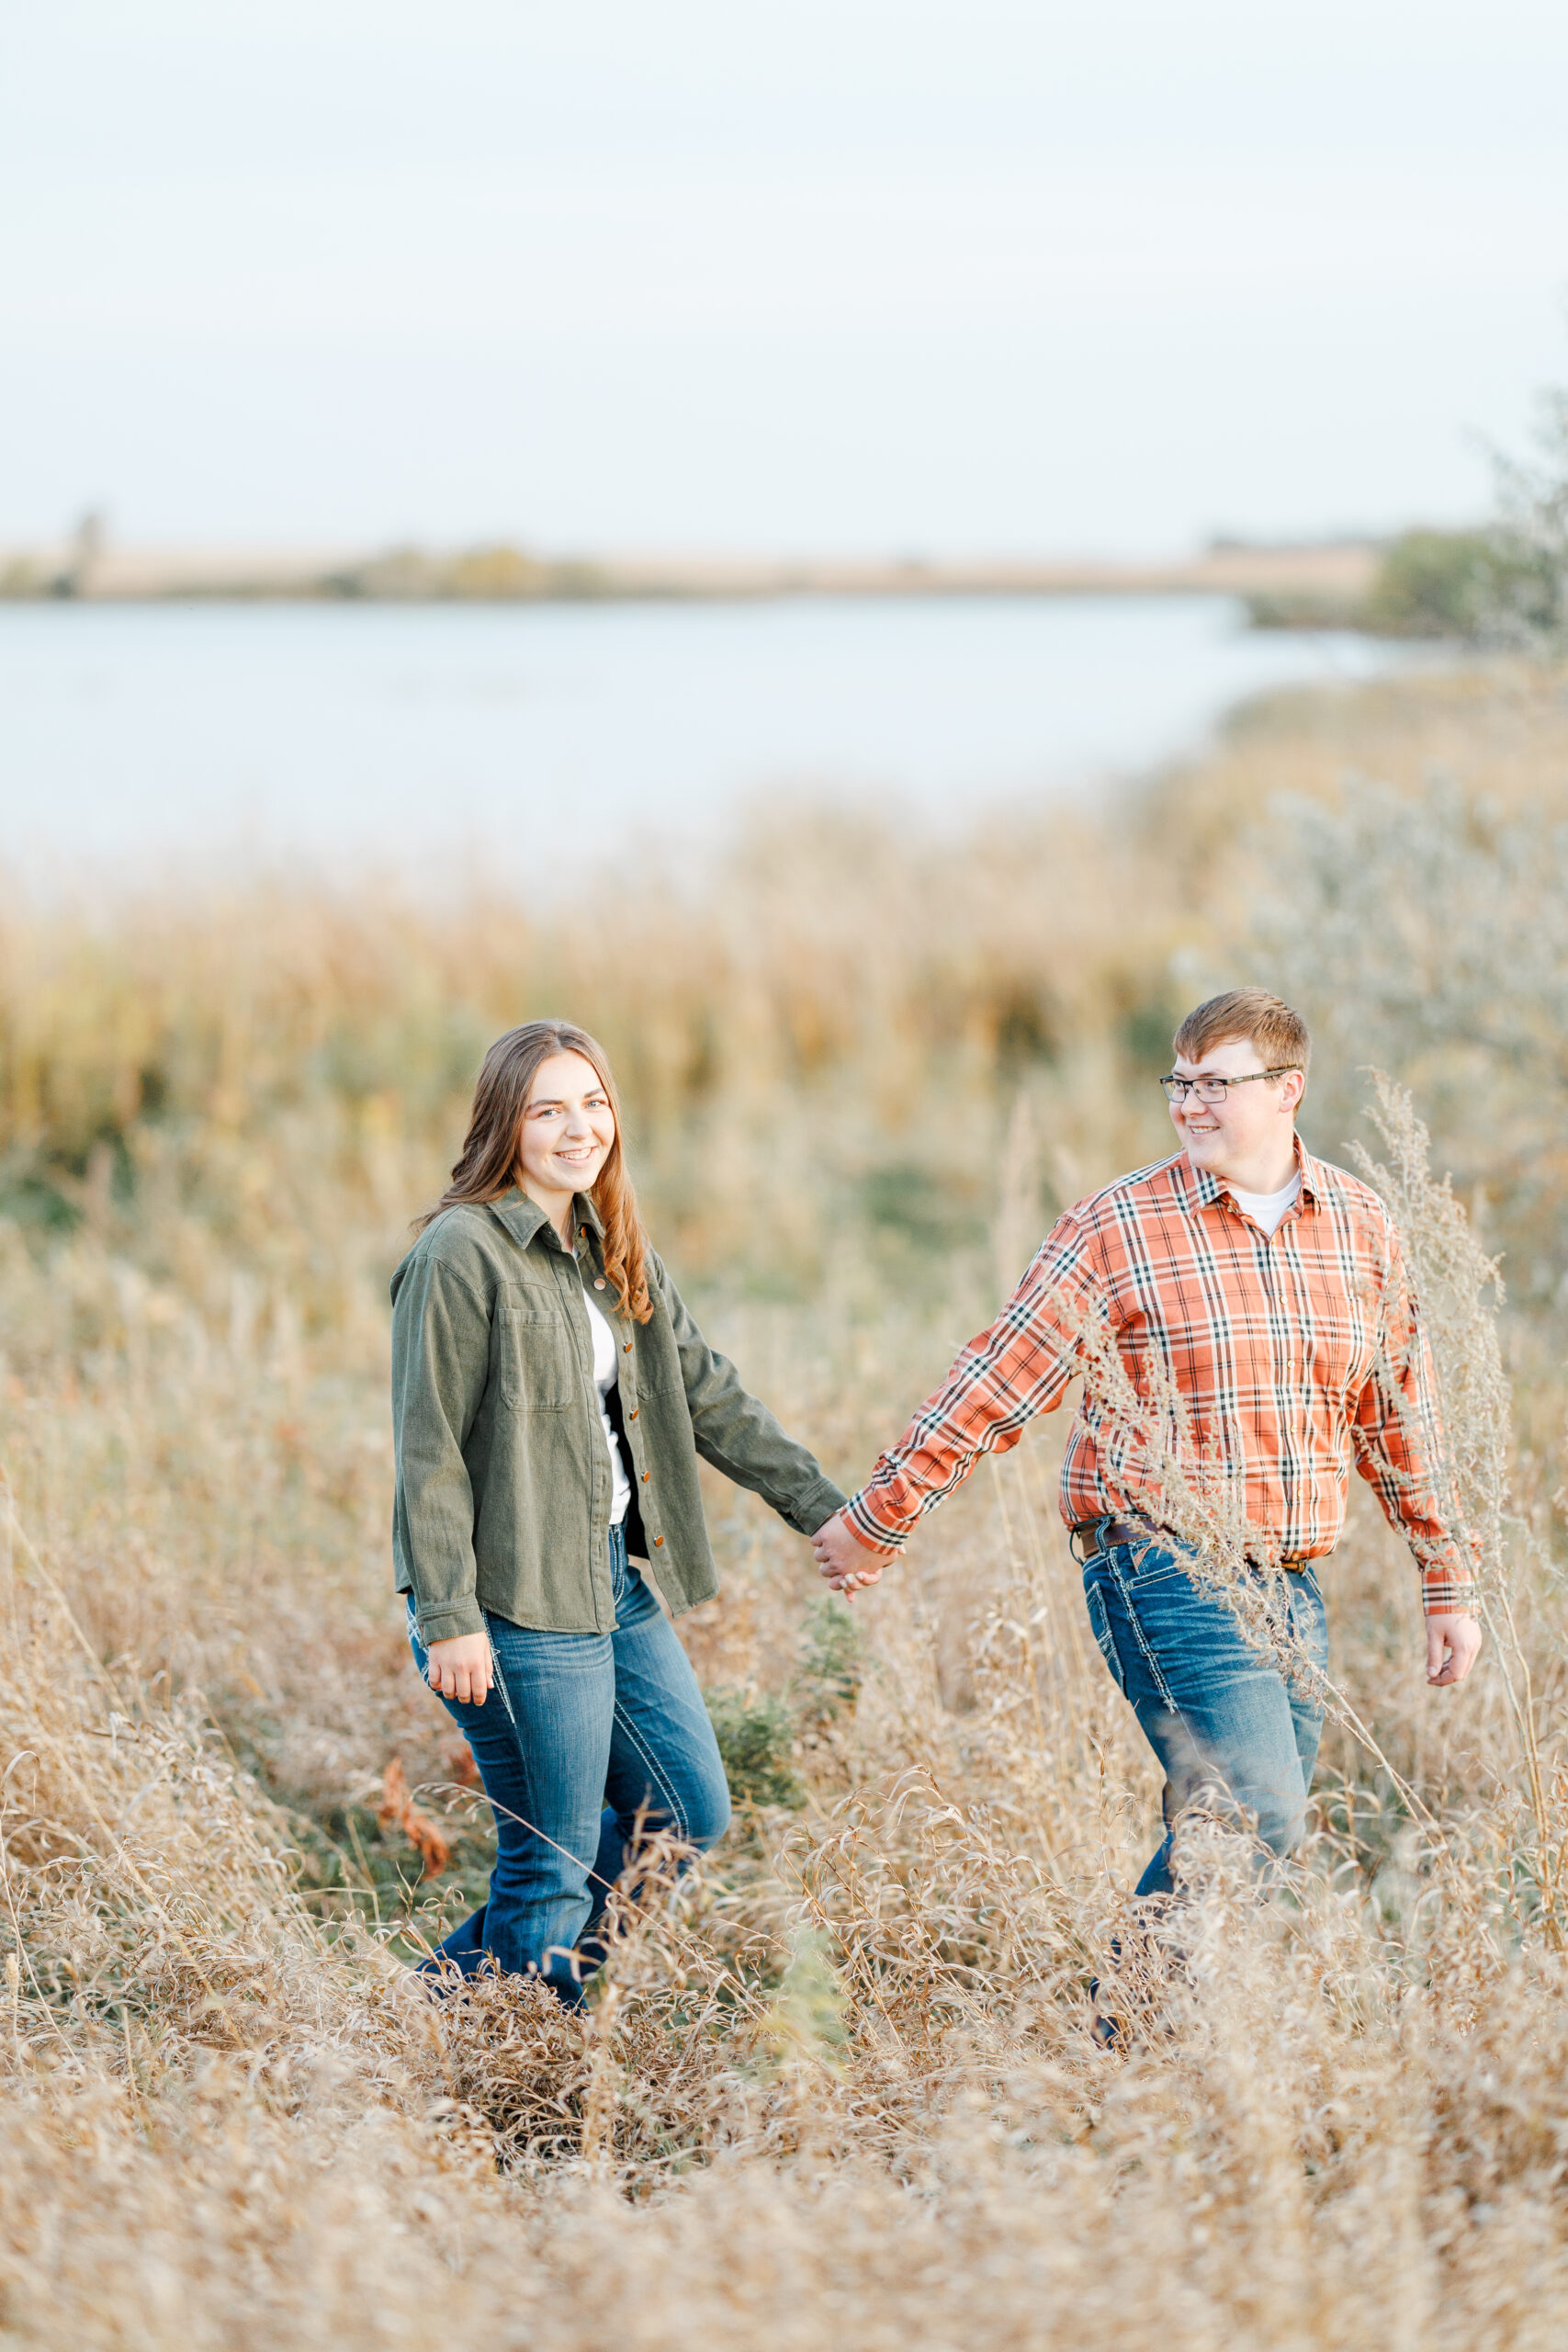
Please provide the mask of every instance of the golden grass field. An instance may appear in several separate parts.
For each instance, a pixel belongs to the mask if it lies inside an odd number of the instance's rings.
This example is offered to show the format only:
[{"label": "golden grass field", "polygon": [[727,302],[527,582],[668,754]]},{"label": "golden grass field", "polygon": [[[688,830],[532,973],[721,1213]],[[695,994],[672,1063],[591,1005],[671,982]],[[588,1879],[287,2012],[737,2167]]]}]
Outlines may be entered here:
[{"label": "golden grass field", "polygon": [[[1289,695],[1243,715],[1212,755],[1095,817],[994,816],[955,849],[869,816],[759,812],[712,885],[618,871],[542,918],[506,899],[445,907],[290,884],[7,916],[0,934],[0,1450],[5,1471],[0,2342],[92,2347],[719,2346],[916,2352],[1021,2346],[1557,2347],[1568,2331],[1568,1751],[1562,1736],[1567,956],[1568,710],[1552,681],[1501,673]],[[1167,1146],[1156,1078],[1188,1003],[1248,977],[1280,984],[1320,1031],[1306,1138],[1330,1159],[1369,1140],[1406,1215],[1450,1393],[1456,1487],[1486,1548],[1489,1652],[1461,1693],[1426,1692],[1415,1572],[1367,1502],[1327,1573],[1336,1692],[1311,1850],[1290,1897],[1254,1901],[1231,1839],[1194,1830],[1189,1928],[1122,2055],[1096,2052],[1086,2001],[1155,1833],[1156,1775],[1091,1642],[1055,1505],[1055,1421],[977,1474],[852,1614],[820,1599],[808,1551],[750,1497],[709,1489],[725,1592],[682,1625],[733,1762],[738,1825],[701,1872],[633,1920],[586,2018],[502,1981],[437,2011],[410,1988],[402,1963],[484,1877],[486,1836],[447,1718],[413,1677],[390,1594],[386,1278],[456,1152],[481,1048],[518,1018],[558,1012],[595,1030],[616,1061],[648,1222],[710,1334],[840,1481],[852,1485],[1013,1280],[1061,1205]],[[1372,1063],[1411,1091],[1450,1194],[1357,1119]]]}]

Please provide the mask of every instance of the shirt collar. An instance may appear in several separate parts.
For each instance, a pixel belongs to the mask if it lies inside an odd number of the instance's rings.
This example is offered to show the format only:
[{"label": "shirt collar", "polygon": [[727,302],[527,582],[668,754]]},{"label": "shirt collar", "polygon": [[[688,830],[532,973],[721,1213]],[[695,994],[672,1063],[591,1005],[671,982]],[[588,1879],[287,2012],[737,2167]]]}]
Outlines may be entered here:
[{"label": "shirt collar", "polygon": [[[1174,1163],[1197,1208],[1206,1207],[1223,1196],[1234,1197],[1235,1186],[1208,1170],[1196,1169],[1183,1149]],[[1302,1199],[1320,1203],[1323,1186],[1319,1164],[1306,1151],[1298,1132],[1292,1137],[1295,1173],[1301,1180]]]},{"label": "shirt collar", "polygon": [[[528,1247],[550,1224],[545,1211],[515,1184],[487,1204],[518,1243]],[[573,1227],[586,1226],[597,1238],[603,1238],[603,1221],[591,1197],[581,1193],[573,1197]]]}]

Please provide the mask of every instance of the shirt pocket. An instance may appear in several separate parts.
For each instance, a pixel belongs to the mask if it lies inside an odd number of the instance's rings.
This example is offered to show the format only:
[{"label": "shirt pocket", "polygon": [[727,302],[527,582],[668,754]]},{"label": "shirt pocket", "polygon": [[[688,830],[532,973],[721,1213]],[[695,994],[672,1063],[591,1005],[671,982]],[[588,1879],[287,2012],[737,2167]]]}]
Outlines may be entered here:
[{"label": "shirt pocket", "polygon": [[577,1369],[570,1334],[561,1313],[552,1301],[512,1301],[498,1304],[493,1319],[494,1374],[502,1401],[508,1409],[525,1411],[566,1411],[577,1404]]}]

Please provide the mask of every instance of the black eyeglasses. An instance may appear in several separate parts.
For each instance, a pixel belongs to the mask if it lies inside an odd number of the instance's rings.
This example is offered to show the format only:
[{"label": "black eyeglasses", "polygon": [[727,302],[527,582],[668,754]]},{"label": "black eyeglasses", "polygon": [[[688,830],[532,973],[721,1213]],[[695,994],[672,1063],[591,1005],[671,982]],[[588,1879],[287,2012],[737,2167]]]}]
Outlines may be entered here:
[{"label": "black eyeglasses", "polygon": [[1182,1103],[1190,1093],[1195,1093],[1201,1102],[1213,1105],[1224,1102],[1231,1087],[1260,1080],[1277,1079],[1301,1069],[1299,1065],[1290,1065],[1234,1078],[1216,1076],[1188,1080],[1171,1073],[1158,1080],[1171,1103]]}]

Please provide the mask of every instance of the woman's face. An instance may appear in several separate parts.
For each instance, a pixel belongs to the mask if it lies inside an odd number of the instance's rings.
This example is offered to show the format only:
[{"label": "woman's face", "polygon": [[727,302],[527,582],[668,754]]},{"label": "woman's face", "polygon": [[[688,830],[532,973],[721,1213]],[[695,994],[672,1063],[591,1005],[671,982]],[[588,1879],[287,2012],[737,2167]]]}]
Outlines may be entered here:
[{"label": "woman's face", "polygon": [[577,1052],[564,1051],[546,1058],[536,1074],[521,1125],[521,1158],[524,1190],[541,1204],[592,1189],[614,1145],[616,1131],[609,1100],[592,1064]]}]

